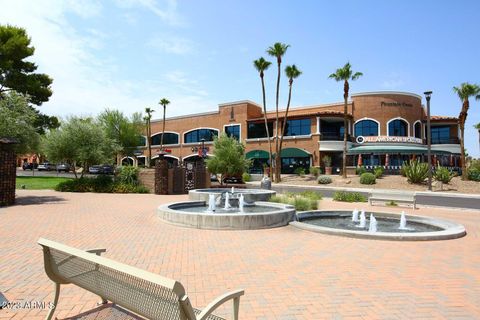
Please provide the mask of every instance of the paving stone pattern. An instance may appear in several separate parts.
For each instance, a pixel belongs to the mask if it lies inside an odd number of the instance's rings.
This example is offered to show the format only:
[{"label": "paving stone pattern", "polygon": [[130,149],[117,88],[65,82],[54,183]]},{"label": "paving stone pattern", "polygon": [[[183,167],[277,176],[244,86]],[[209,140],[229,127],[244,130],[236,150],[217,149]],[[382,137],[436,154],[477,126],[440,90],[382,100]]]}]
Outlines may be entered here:
[{"label": "paving stone pattern", "polygon": [[[244,288],[246,293],[241,300],[239,319],[480,319],[480,211],[447,210],[423,208],[415,210],[415,214],[443,217],[465,224],[468,233],[466,237],[454,240],[425,242],[401,242],[355,239],[318,234],[290,227],[250,231],[218,231],[181,228],[162,223],[155,215],[156,207],[162,203],[188,199],[186,195],[173,196],[57,193],[53,191],[17,190],[17,202],[15,206],[0,209],[0,291],[11,301],[32,301],[49,302],[53,300],[53,284],[44,273],[41,248],[35,243],[40,236],[80,248],[107,247],[106,257],[178,280],[184,284],[194,306],[201,309],[217,296],[231,289]],[[98,297],[78,287],[67,285],[62,287],[56,317],[63,319],[90,312],[97,307]],[[13,310],[0,310],[0,319],[43,319],[48,311],[38,308]],[[323,200],[320,208],[351,209],[355,206],[368,209],[368,205],[346,204]],[[230,304],[218,310],[217,315],[229,316],[231,308]],[[403,209],[375,207],[375,210],[398,211]]]}]

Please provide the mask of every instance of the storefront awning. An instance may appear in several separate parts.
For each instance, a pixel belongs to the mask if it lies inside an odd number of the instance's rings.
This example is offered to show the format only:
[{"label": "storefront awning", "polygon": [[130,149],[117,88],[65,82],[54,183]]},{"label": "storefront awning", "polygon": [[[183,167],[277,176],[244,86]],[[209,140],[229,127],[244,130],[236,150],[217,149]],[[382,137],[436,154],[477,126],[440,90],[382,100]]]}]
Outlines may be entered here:
[{"label": "storefront awning", "polygon": [[[281,158],[290,158],[305,157],[309,157],[312,155],[306,151],[302,149],[296,148],[285,148],[281,150]],[[275,154],[272,156],[275,157]]]},{"label": "storefront awning", "polygon": [[261,150],[254,150],[247,152],[246,155],[245,155],[247,159],[253,159],[251,158],[258,159],[269,159],[269,154],[267,151]]},{"label": "storefront awning", "polygon": [[[427,153],[427,146],[419,146],[391,145],[393,146],[385,145],[361,145],[363,146],[352,147],[348,152],[348,154],[368,154],[372,153],[377,154],[425,154]],[[449,152],[443,151],[433,151],[432,149],[432,154],[449,154]]]}]

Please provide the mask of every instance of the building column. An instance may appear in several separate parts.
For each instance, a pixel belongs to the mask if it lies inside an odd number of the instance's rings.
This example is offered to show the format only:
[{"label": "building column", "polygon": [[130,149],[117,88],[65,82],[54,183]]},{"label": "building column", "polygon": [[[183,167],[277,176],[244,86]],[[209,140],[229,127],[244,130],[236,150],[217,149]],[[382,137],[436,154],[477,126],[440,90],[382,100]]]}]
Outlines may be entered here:
[{"label": "building column", "polygon": [[316,118],[317,124],[316,122],[317,126],[317,129],[316,134],[320,134],[320,118],[318,115]]}]

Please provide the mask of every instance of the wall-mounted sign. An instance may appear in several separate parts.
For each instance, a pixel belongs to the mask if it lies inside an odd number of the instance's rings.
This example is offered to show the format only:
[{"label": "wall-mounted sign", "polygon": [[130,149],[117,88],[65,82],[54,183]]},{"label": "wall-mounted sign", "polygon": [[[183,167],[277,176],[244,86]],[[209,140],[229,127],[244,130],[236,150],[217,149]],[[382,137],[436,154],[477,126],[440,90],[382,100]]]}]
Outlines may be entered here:
[{"label": "wall-mounted sign", "polygon": [[400,103],[396,102],[386,102],[382,101],[381,104],[381,106],[391,106],[408,107],[412,107],[413,105],[409,103],[403,103],[405,102]]},{"label": "wall-mounted sign", "polygon": [[423,144],[423,143],[422,139],[414,137],[394,136],[359,136],[356,138],[356,142],[360,144],[367,143],[408,143]]}]

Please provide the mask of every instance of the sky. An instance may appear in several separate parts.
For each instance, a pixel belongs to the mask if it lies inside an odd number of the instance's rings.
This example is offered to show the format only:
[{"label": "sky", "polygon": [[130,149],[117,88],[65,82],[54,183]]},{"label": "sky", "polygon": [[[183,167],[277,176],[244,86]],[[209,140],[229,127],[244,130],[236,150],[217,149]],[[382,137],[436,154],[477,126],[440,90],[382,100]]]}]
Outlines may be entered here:
[{"label": "sky", "polygon": [[[262,56],[273,61],[264,51],[273,43],[282,42],[291,45],[284,58],[284,64],[294,64],[303,72],[293,85],[292,106],[302,106],[341,101],[344,87],[327,76],[349,61],[355,71],[363,72],[364,76],[350,85],[351,93],[387,90],[412,92],[423,96],[423,91],[432,90],[431,114],[458,116],[461,104],[451,87],[467,82],[480,84],[480,44],[478,40],[480,0],[441,1],[425,0],[383,1],[363,0],[325,1],[185,0],[29,0],[0,0],[0,24],[13,24],[26,29],[36,50],[32,60],[38,64],[38,70],[54,78],[52,98],[40,107],[42,112],[62,117],[70,115],[95,115],[107,108],[119,109],[128,115],[150,107],[155,109],[154,118],[162,117],[158,101],[164,97],[171,100],[166,116],[172,116],[217,110],[218,104],[241,100],[261,101],[261,86],[257,71],[253,67],[252,61]],[[478,134],[473,125],[480,122],[480,101],[472,100],[466,126],[466,147],[470,155],[480,157]],[[266,73],[267,99],[268,109],[274,109],[276,69],[273,65]],[[282,78],[280,105],[287,103],[287,81]]]}]

